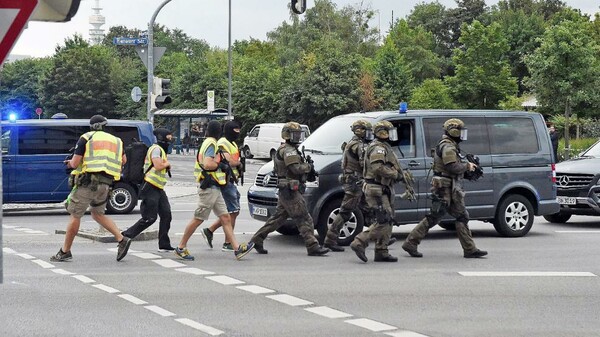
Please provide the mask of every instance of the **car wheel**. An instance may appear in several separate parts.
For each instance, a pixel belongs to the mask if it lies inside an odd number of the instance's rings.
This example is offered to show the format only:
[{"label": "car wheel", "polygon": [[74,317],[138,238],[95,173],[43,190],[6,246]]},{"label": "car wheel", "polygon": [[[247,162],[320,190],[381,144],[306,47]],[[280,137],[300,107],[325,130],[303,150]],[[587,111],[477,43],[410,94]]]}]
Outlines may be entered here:
[{"label": "car wheel", "polygon": [[[338,245],[347,246],[354,240],[355,236],[362,232],[364,225],[364,218],[362,212],[358,210],[354,210],[349,220],[343,224],[338,237]],[[319,218],[318,225],[321,228],[317,228],[320,238],[320,242],[324,241],[327,231],[339,213],[341,203],[341,199],[336,199],[327,203],[325,207],[321,211]]]},{"label": "car wheel", "polygon": [[253,155],[250,150],[248,146],[245,146],[242,151],[243,151],[243,153],[244,157],[249,159],[253,158]]},{"label": "car wheel", "polygon": [[570,219],[572,215],[570,214],[563,213],[559,212],[554,214],[546,215],[543,216],[548,222],[553,223],[565,223]]},{"label": "car wheel", "polygon": [[497,214],[494,222],[494,226],[496,230],[500,235],[508,237],[520,237],[526,235],[530,230],[533,224],[534,216],[534,211],[532,206],[528,199],[520,195],[508,195],[501,201],[497,210]]},{"label": "car wheel", "polygon": [[440,223],[439,226],[444,229],[453,231],[456,230],[456,226],[454,222],[442,222],[444,223]]},{"label": "car wheel", "polygon": [[124,183],[119,182],[115,184],[111,193],[109,199],[107,203],[107,212],[113,214],[125,214],[129,213],[136,207],[138,200],[138,196],[136,190],[131,185]]}]

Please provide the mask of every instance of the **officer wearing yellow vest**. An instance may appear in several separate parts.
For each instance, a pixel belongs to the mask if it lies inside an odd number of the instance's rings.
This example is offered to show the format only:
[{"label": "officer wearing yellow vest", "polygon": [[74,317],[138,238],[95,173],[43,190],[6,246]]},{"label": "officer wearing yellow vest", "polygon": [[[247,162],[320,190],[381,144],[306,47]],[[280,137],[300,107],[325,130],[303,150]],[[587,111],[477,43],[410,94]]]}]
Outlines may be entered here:
[{"label": "officer wearing yellow vest", "polygon": [[160,217],[158,240],[159,252],[173,251],[168,234],[171,224],[172,217],[170,204],[164,189],[167,180],[166,176],[171,167],[170,163],[167,158],[168,149],[173,139],[172,132],[165,128],[158,128],[153,131],[157,141],[148,149],[144,164],[144,182],[140,190],[140,197],[142,201],[140,206],[142,217],[133,225],[123,232],[124,236],[133,239],[156,221],[158,216]]},{"label": "officer wearing yellow vest", "polygon": [[70,160],[64,161],[68,168],[74,168],[71,175],[72,190],[66,201],[66,208],[70,215],[70,219],[66,231],[63,247],[50,260],[56,262],[66,261],[72,259],[71,248],[75,237],[79,230],[81,219],[89,206],[93,219],[111,233],[118,242],[117,262],[126,256],[131,241],[122,235],[113,220],[105,215],[106,204],[112,183],[120,179],[122,165],[126,160],[123,150],[123,145],[120,139],[104,131],[104,127],[108,124],[107,119],[101,115],[94,115],[90,120],[90,131],[81,136],[76,145],[74,154]]},{"label": "officer wearing yellow vest", "polygon": [[[236,185],[240,176],[238,168],[242,165],[240,158],[240,152],[235,140],[239,137],[241,126],[237,121],[228,121],[223,128],[223,135],[217,142],[218,148],[232,169],[228,174],[226,185],[220,189],[231,219],[232,231],[235,227],[236,219],[240,211],[240,194]],[[213,248],[212,240],[214,231],[222,226],[221,220],[217,219],[211,226],[202,230],[202,234],[210,248]],[[229,237],[225,237],[225,241],[222,247],[222,251],[234,251]]]},{"label": "officer wearing yellow vest", "polygon": [[211,211],[218,217],[221,223],[227,239],[231,242],[236,259],[241,259],[255,246],[251,243],[244,243],[238,244],[234,234],[231,222],[231,218],[221,192],[221,188],[224,188],[227,184],[227,172],[231,172],[231,167],[223,160],[223,156],[218,150],[218,140],[221,135],[221,124],[217,121],[212,121],[208,123],[205,135],[206,137],[198,151],[194,174],[199,185],[198,189],[199,201],[193,217],[186,227],[179,245],[175,249],[175,253],[180,259],[189,260],[195,260],[187,248],[187,243],[195,231],[203,222],[209,218]]}]

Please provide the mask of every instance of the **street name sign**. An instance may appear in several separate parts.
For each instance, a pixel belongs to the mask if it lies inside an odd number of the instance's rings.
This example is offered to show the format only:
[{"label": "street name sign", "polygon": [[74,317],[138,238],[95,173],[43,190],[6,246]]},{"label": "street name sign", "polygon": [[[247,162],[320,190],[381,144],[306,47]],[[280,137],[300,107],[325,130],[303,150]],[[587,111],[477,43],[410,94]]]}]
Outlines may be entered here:
[{"label": "street name sign", "polygon": [[147,38],[141,38],[121,37],[114,37],[113,40],[113,44],[118,45],[134,45],[132,46],[139,45],[145,45],[149,42]]}]

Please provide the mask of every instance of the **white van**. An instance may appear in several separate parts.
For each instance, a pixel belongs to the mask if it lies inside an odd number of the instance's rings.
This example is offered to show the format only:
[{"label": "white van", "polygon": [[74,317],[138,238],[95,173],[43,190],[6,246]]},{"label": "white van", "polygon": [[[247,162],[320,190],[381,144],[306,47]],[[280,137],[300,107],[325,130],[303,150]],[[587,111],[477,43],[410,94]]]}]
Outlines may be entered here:
[{"label": "white van", "polygon": [[[284,141],[281,137],[281,131],[285,123],[267,123],[263,124],[259,124],[254,126],[244,139],[242,150],[244,154],[247,158],[270,158],[272,159],[280,145]],[[305,138],[311,134],[308,126],[301,124],[302,129],[305,131]]]}]

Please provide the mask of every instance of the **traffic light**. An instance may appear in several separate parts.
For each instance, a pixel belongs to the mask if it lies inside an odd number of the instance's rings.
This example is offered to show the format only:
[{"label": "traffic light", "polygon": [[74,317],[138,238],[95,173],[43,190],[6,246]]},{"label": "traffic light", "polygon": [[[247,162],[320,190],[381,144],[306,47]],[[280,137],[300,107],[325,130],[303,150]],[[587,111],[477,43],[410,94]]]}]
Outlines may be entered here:
[{"label": "traffic light", "polygon": [[157,77],[153,77],[153,86],[152,105],[152,109],[160,109],[163,105],[168,104],[172,102],[170,95],[171,92],[170,87],[170,79],[166,79]]},{"label": "traffic light", "polygon": [[298,14],[303,14],[305,11],[307,6],[306,4],[306,0],[291,0],[291,8],[293,13]]}]

